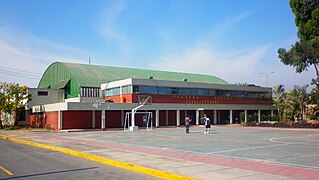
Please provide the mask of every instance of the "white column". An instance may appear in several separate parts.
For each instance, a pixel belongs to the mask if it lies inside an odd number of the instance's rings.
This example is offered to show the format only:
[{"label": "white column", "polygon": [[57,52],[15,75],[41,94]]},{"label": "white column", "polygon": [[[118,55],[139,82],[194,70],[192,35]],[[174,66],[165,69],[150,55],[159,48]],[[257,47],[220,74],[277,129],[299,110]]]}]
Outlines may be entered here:
[{"label": "white column", "polygon": [[247,110],[244,110],[245,114],[245,123],[247,123]]},{"label": "white column", "polygon": [[261,110],[258,110],[258,124],[261,120]]},{"label": "white column", "polygon": [[230,115],[229,114],[230,117],[230,124],[233,124],[233,111],[231,110],[229,111]]},{"label": "white column", "polygon": [[217,124],[217,110],[214,110],[214,124]]},{"label": "white column", "polygon": [[156,110],[156,127],[159,127],[159,110]]},{"label": "white column", "polygon": [[92,128],[95,128],[96,124],[95,126],[95,110],[92,110]]},{"label": "white column", "polygon": [[273,115],[273,110],[271,110],[271,117],[273,117],[274,113]]},{"label": "white column", "polygon": [[196,125],[199,125],[199,117],[200,119],[199,114],[199,110],[196,110]]},{"label": "white column", "polygon": [[101,113],[101,128],[104,129],[105,129],[105,110],[102,110]]},{"label": "white column", "polygon": [[176,124],[179,128],[180,124],[180,110],[176,110],[176,122],[177,120]]},{"label": "white column", "polygon": [[62,128],[62,120],[63,122],[62,115],[62,111],[58,111],[58,129],[61,130]]}]

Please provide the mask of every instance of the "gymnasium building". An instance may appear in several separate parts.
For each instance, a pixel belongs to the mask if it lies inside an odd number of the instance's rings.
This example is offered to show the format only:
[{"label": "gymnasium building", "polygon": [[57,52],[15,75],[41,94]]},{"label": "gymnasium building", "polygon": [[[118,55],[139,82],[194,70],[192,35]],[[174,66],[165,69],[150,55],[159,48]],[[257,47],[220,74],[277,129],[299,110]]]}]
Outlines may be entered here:
[{"label": "gymnasium building", "polygon": [[239,117],[242,113],[246,122],[249,115],[256,114],[260,122],[262,115],[273,115],[272,98],[272,88],[250,85],[233,85],[220,78],[208,75],[162,71],[117,67],[56,62],[48,67],[44,73],[37,88],[30,88],[29,93],[33,96],[27,107],[27,116],[25,124],[37,123],[46,127],[58,130],[69,129],[99,129],[132,127],[131,130],[143,126],[142,116],[147,115],[148,121],[148,127],[179,126],[184,125],[184,119],[187,114],[193,119],[191,125],[200,125],[203,112],[211,119],[212,124],[229,124],[239,123]]}]

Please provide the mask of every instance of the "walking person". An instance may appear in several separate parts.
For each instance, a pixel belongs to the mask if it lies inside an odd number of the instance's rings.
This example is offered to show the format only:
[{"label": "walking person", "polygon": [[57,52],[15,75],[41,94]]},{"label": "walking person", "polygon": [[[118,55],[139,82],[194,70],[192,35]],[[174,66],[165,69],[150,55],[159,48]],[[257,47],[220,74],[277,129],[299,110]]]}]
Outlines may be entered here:
[{"label": "walking person", "polygon": [[188,116],[190,115],[186,115],[185,120],[186,133],[189,133],[190,127],[190,122],[193,120]]},{"label": "walking person", "polygon": [[142,119],[143,125],[143,127],[147,127],[147,115],[145,115],[147,114],[143,115]]},{"label": "walking person", "polygon": [[205,127],[204,134],[209,134],[210,132],[211,125],[210,120],[206,115],[205,113],[202,119],[204,120],[204,123]]}]

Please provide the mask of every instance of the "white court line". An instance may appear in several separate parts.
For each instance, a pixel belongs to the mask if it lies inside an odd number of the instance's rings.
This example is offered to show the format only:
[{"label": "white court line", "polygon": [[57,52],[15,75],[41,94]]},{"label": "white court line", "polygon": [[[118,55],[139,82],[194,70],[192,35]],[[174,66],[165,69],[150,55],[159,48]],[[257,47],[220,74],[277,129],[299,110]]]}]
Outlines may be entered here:
[{"label": "white court line", "polygon": [[301,136],[297,137],[286,137],[270,138],[269,140],[270,142],[283,144],[290,145],[303,145],[314,146],[318,146],[319,144],[316,144],[317,142],[316,143],[312,142],[307,143],[303,142],[299,142],[295,141],[294,143],[294,141],[288,142],[283,140],[283,141],[278,140],[281,139],[293,139],[302,138],[306,138],[310,136],[318,136],[316,135],[308,134],[310,135],[306,135],[306,137],[303,136],[299,137]]},{"label": "white court line", "polygon": [[273,147],[285,145],[287,144],[277,144],[275,145],[260,146],[252,147],[241,148],[235,149],[231,149],[227,150],[217,151],[206,153],[204,154],[212,154],[221,153],[228,152],[241,151],[246,150],[259,149]]},{"label": "white court line", "polygon": [[302,165],[298,164],[288,163],[281,162],[268,160],[261,159],[257,159],[251,158],[240,157],[225,155],[216,154],[216,156],[224,157],[228,158],[232,158],[236,159],[252,161],[262,162],[276,164],[290,166],[292,166],[304,168],[319,169],[319,167],[317,166]]}]

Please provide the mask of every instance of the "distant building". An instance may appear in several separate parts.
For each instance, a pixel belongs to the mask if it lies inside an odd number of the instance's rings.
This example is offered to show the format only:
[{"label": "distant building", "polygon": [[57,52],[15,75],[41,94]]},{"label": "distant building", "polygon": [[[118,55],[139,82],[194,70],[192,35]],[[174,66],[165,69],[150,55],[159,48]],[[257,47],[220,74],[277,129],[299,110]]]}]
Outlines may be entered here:
[{"label": "distant building", "polygon": [[[33,106],[33,114],[38,113],[45,117],[42,125],[48,127],[55,129],[91,129],[122,128],[127,122],[128,115],[134,108],[139,112],[147,112],[152,114],[152,122],[154,126],[177,126],[184,125],[184,119],[187,113],[193,118],[192,124],[196,125],[201,124],[200,117],[204,113],[212,119],[212,124],[238,123],[240,113],[244,112],[246,121],[249,114],[257,113],[259,122],[262,114],[267,115],[272,115],[273,111],[272,102],[272,92],[271,88],[259,87],[256,86],[232,85],[217,77],[208,75],[162,71],[148,70],[128,68],[67,63],[56,62],[50,65],[45,72],[42,77],[37,90],[31,90],[37,92],[29,105]],[[142,118],[143,114],[137,113],[135,116],[135,126],[142,126]],[[46,91],[48,92],[46,100],[42,98],[41,93],[44,97]],[[145,106],[140,106],[147,98],[148,101]]]}]

